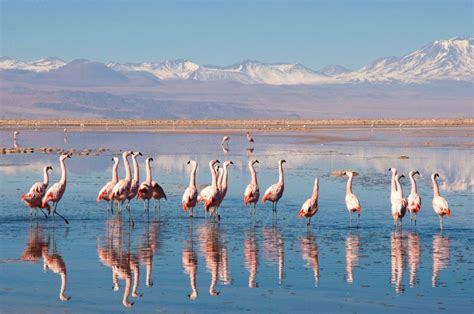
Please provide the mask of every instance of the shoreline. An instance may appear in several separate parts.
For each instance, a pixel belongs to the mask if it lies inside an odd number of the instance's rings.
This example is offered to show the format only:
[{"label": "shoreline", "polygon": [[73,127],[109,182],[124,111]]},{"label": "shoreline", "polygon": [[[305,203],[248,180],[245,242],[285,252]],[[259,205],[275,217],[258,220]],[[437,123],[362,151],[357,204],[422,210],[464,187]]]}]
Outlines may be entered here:
[{"label": "shoreline", "polygon": [[352,127],[361,128],[393,128],[460,127],[474,127],[474,118],[440,118],[436,119],[337,119],[301,120],[279,119],[251,120],[229,120],[221,119],[195,120],[191,119],[163,120],[118,120],[96,119],[41,119],[36,120],[30,119],[0,119],[0,128],[5,130],[22,128],[27,129],[46,129],[67,128],[71,130],[94,131],[122,131],[126,128],[132,128],[128,131],[148,131],[152,132],[163,131],[171,131],[175,132],[184,131],[198,131],[209,132],[226,130],[233,131],[240,131],[244,130],[255,131],[308,131],[326,129],[344,129]]}]

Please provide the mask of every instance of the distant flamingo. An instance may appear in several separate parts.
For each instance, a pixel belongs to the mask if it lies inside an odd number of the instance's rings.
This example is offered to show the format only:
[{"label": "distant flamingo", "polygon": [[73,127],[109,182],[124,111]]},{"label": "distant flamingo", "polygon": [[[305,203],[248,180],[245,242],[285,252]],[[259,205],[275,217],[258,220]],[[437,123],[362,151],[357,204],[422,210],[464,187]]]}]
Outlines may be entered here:
[{"label": "distant flamingo", "polygon": [[254,143],[254,139],[253,138],[249,132],[247,132],[246,135],[248,143],[251,145]]},{"label": "distant flamingo", "polygon": [[53,222],[54,224],[54,219],[55,213],[64,220],[66,224],[69,224],[68,220],[61,215],[57,211],[57,204],[61,199],[65,191],[67,182],[67,172],[64,160],[67,158],[71,158],[69,154],[60,155],[59,159],[61,167],[62,174],[59,182],[56,183],[47,190],[43,199],[42,204],[42,208],[49,208],[49,202],[53,202],[52,217]]},{"label": "distant flamingo", "polygon": [[229,136],[224,136],[221,143],[222,146],[228,146],[228,145],[230,138]]},{"label": "distant flamingo", "polygon": [[259,163],[259,161],[254,159],[248,162],[248,167],[251,174],[251,182],[248,184],[244,193],[244,202],[245,206],[246,206],[252,203],[254,204],[253,208],[255,209],[260,195],[259,188],[257,181],[257,177],[256,172],[254,166],[255,163]]},{"label": "distant flamingo", "polygon": [[411,192],[407,200],[408,204],[407,209],[410,214],[410,223],[412,223],[413,217],[414,215],[415,227],[416,225],[417,215],[421,208],[421,199],[418,193],[417,194],[417,189],[416,182],[413,175],[418,174],[419,176],[419,172],[414,170],[409,173],[409,177],[411,182]]},{"label": "distant flamingo", "polygon": [[[46,192],[49,182],[49,178],[48,171],[54,169],[50,166],[46,166],[43,168],[44,178],[43,182],[36,182],[30,189],[28,193],[22,195],[21,198],[25,203],[25,204],[31,208],[30,215],[32,214],[32,208],[38,208],[42,211],[46,218],[48,217],[42,208],[42,200]],[[49,214],[50,211],[49,204],[46,208]]]},{"label": "distant flamingo", "polygon": [[18,131],[14,131],[13,136],[14,147],[17,148],[18,148],[18,142],[17,144],[18,135],[21,133]]},{"label": "distant flamingo", "polygon": [[139,156],[143,156],[141,152],[134,152],[132,155],[133,164],[134,168],[134,176],[131,182],[129,193],[128,192],[127,198],[128,202],[126,206],[130,209],[130,201],[137,196],[138,190],[140,184],[139,167],[138,163],[136,158]]},{"label": "distant flamingo", "polygon": [[359,223],[361,206],[359,201],[355,194],[353,194],[352,189],[352,182],[354,174],[352,171],[346,171],[345,173],[348,177],[348,179],[346,189],[346,194],[345,201],[347,209],[349,213],[350,218],[350,222],[352,222],[352,213],[357,211],[358,215],[358,225]]},{"label": "distant flamingo", "polygon": [[318,202],[319,182],[318,177],[315,177],[313,192],[310,198],[306,200],[302,206],[301,210],[299,211],[298,216],[299,218],[304,217],[308,217],[307,226],[310,226],[311,218],[317,213],[318,209]]},{"label": "distant flamingo", "polygon": [[113,156],[112,161],[114,161],[114,164],[112,172],[112,177],[111,181],[109,181],[103,186],[99,192],[96,202],[101,202],[99,201],[104,200],[108,203],[107,208],[108,209],[109,205],[111,205],[110,209],[113,214],[113,204],[109,201],[111,201],[110,196],[114,187],[118,181],[118,171],[117,173],[119,163],[119,159],[118,157],[114,157]]},{"label": "distant flamingo", "polygon": [[[122,153],[122,156],[126,174],[125,179],[119,180],[112,190],[112,192],[110,196],[111,202],[117,201],[118,205],[118,210],[121,211],[122,204],[126,200],[130,190],[131,182],[131,172],[130,165],[128,160],[128,156],[132,155],[134,153],[130,151],[126,151]],[[129,220],[134,224],[133,219],[131,215],[130,208],[126,207],[129,214]]]},{"label": "distant flamingo", "polygon": [[219,191],[217,183],[217,176],[215,168],[214,169],[214,165],[221,162],[218,160],[212,160],[209,162],[209,166],[212,178],[212,182],[210,186],[205,187],[200,193],[198,197],[198,202],[203,202],[206,212],[208,212],[210,208],[216,206],[219,198]]},{"label": "distant flamingo", "polygon": [[266,190],[262,199],[262,203],[264,203],[268,200],[272,202],[272,209],[275,214],[277,210],[277,204],[281,197],[282,197],[284,189],[284,182],[283,163],[286,163],[286,160],[279,160],[278,164],[279,166],[279,181],[275,184],[272,185]]},{"label": "distant flamingo", "polygon": [[223,165],[223,173],[221,178],[220,179],[219,183],[218,188],[220,192],[219,194],[219,198],[217,206],[217,210],[219,208],[226,195],[228,186],[228,167],[229,165],[233,165],[235,164],[231,161],[225,161]]},{"label": "distant flamingo", "polygon": [[433,173],[432,176],[433,189],[434,193],[433,200],[432,202],[435,213],[439,215],[440,228],[443,229],[443,216],[447,215],[448,216],[452,215],[451,214],[448,203],[445,198],[444,198],[440,196],[438,184],[436,180],[439,176],[439,174],[437,173]]},{"label": "distant flamingo", "polygon": [[153,193],[152,190],[151,186],[152,182],[151,165],[150,163],[154,160],[150,157],[146,159],[146,180],[140,184],[139,189],[138,187],[137,199],[142,199],[144,202],[144,211],[148,211],[149,207],[149,203]]},{"label": "distant flamingo", "polygon": [[401,175],[396,175],[395,177],[395,181],[397,190],[395,194],[396,195],[393,200],[392,203],[392,214],[394,221],[394,226],[395,228],[398,222],[399,222],[401,227],[402,225],[402,220],[405,215],[407,206],[407,202],[404,196],[402,187],[400,183],[400,179],[405,177],[403,174]]},{"label": "distant flamingo", "polygon": [[191,160],[186,163],[192,165],[192,170],[191,172],[189,185],[186,189],[184,193],[182,198],[182,202],[183,210],[186,212],[191,208],[189,215],[191,218],[193,215],[193,210],[197,203],[198,196],[198,192],[196,186],[196,173],[198,166],[197,162],[193,160]]}]

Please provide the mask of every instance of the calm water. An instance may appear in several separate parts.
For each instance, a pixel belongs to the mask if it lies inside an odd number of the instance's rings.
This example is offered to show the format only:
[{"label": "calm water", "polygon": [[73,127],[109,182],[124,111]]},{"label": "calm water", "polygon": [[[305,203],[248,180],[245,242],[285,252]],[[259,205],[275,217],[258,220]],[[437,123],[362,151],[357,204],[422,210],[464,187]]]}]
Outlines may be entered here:
[{"label": "calm water", "polygon": [[[18,199],[33,183],[42,179],[42,167],[48,163],[54,167],[50,182],[59,180],[60,170],[56,154],[0,155],[1,192],[0,215],[0,312],[109,312],[132,311],[184,312],[258,311],[269,312],[324,311],[363,312],[440,311],[473,312],[473,194],[472,130],[401,130],[369,130],[321,131],[310,134],[257,134],[254,152],[247,151],[245,137],[231,133],[230,152],[224,153],[220,146],[221,134],[205,135],[158,133],[70,133],[65,143],[62,132],[21,131],[17,144],[26,147],[47,146],[78,149],[104,147],[111,150],[99,156],[75,157],[66,161],[69,173],[67,190],[57,209],[71,221],[68,226],[58,219],[53,226],[41,216],[30,218],[28,208]],[[159,212],[144,215],[142,202],[134,201],[131,209],[137,225],[129,227],[126,212],[123,217],[108,215],[104,204],[95,204],[98,191],[110,178],[112,163],[109,158],[121,149],[140,150],[144,155],[140,161],[142,181],[145,175],[144,161],[147,156],[154,157],[153,174],[167,192],[169,200],[162,202]],[[211,182],[207,162],[214,158],[234,161],[235,166],[230,169],[229,190],[220,210],[221,221],[218,225],[205,220],[201,207],[197,206],[193,221],[181,209],[181,196],[189,180],[188,159],[199,161],[198,184]],[[403,174],[415,168],[422,174],[417,184],[423,203],[416,229],[405,218],[403,231],[393,231],[390,210],[390,167],[397,167]],[[278,205],[278,219],[272,219],[271,205],[258,204],[255,218],[243,205],[242,194],[250,178],[246,165],[250,155],[260,161],[257,169],[261,193],[277,180],[277,159],[287,159],[285,193]],[[349,228],[347,211],[344,204],[345,178],[329,176],[332,170],[349,168],[361,173],[354,179],[354,191],[362,203],[360,228]],[[432,189],[429,175],[436,170],[441,174],[441,194],[447,198],[453,215],[446,219],[443,233],[439,231],[438,219],[431,206]],[[319,210],[308,232],[305,221],[296,218],[301,205],[310,195],[315,174],[320,177]],[[0,147],[13,147],[11,131],[0,131]],[[410,188],[407,180],[403,184],[406,197]],[[63,297],[71,297],[68,302],[59,299],[63,285]],[[123,305],[135,302],[130,310]],[[124,176],[121,163],[119,175]]]}]

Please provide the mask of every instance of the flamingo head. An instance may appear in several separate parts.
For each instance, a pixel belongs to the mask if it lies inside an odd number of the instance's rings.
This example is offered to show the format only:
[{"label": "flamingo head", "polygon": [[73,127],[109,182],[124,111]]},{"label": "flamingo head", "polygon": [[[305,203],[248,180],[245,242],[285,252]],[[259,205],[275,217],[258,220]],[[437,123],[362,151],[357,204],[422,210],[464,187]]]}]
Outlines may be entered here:
[{"label": "flamingo head", "polygon": [[223,167],[227,167],[226,168],[230,165],[234,165],[235,164],[231,161],[225,161],[223,165]]},{"label": "flamingo head", "polygon": [[14,131],[14,136],[16,136],[21,133],[18,131]]},{"label": "flamingo head", "polygon": [[113,157],[112,160],[114,163],[118,163],[119,162],[119,158],[117,157]]},{"label": "flamingo head", "polygon": [[221,162],[218,160],[211,160],[209,163],[209,165],[212,167],[216,164]]},{"label": "flamingo head", "polygon": [[387,170],[390,171],[394,174],[398,173],[397,172],[397,169],[392,167]]},{"label": "flamingo head", "polygon": [[52,171],[53,170],[52,166],[46,166],[45,169],[47,171]]},{"label": "flamingo head", "polygon": [[399,179],[404,178],[406,177],[402,174],[397,176],[398,178]]},{"label": "flamingo head", "polygon": [[64,154],[60,156],[60,161],[63,161],[67,158],[71,158],[71,156],[68,152],[68,154]]},{"label": "flamingo head", "polygon": [[416,174],[420,175],[421,174],[417,171],[415,170],[411,170],[413,171],[410,171],[409,176],[412,177]]},{"label": "flamingo head", "polygon": [[436,179],[439,178],[439,174],[437,173],[433,173],[432,178],[432,179]]},{"label": "flamingo head", "polygon": [[187,163],[188,165],[192,165],[193,166],[197,165],[197,162],[193,160],[189,160]]},{"label": "flamingo head", "polygon": [[286,160],[282,159],[283,160],[279,160],[279,164],[282,165],[284,163],[286,163]]}]

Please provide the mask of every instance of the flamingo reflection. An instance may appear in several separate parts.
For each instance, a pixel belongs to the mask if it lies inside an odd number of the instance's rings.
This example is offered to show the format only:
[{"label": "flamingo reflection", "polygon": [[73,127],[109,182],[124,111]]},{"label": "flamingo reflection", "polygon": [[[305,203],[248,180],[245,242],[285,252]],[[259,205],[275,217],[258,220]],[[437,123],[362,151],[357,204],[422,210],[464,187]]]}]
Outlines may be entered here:
[{"label": "flamingo reflection", "polygon": [[[106,236],[101,244],[101,239],[99,239],[97,248],[99,258],[103,265],[110,267],[112,271],[113,291],[119,291],[119,280],[125,280],[125,285],[124,294],[122,300],[122,304],[126,307],[131,307],[135,303],[129,301],[130,291],[132,287],[132,297],[139,297],[143,295],[137,292],[139,281],[140,272],[138,258],[131,252],[131,235],[129,230],[126,242],[124,248],[122,221],[121,215],[117,215],[107,220]],[[133,273],[133,289],[132,286],[132,271]]]},{"label": "flamingo reflection", "polygon": [[410,287],[414,287],[417,283],[417,270],[419,265],[420,259],[420,248],[419,237],[418,233],[410,233],[408,236],[408,259],[410,274]]},{"label": "flamingo reflection", "polygon": [[313,269],[314,277],[314,281],[315,287],[318,287],[319,277],[320,277],[319,264],[318,249],[317,240],[311,231],[308,231],[306,237],[300,237],[300,250],[302,259],[306,262],[306,267],[310,267]]},{"label": "flamingo reflection", "polygon": [[146,266],[146,277],[145,284],[148,289],[153,286],[152,276],[153,258],[158,247],[159,226],[157,222],[147,223],[145,233],[140,243],[138,251],[138,258],[141,264]]},{"label": "flamingo reflection", "polygon": [[182,261],[185,274],[189,274],[190,284],[192,291],[188,296],[191,300],[195,300],[198,296],[198,292],[196,282],[197,267],[198,261],[197,255],[194,248],[193,234],[192,223],[191,219],[189,225],[188,237],[185,241],[183,246]]},{"label": "flamingo reflection", "polygon": [[433,236],[432,249],[433,266],[432,281],[432,287],[437,287],[439,279],[439,272],[447,267],[449,263],[450,256],[449,245],[449,241],[448,237],[444,237],[442,234]]},{"label": "flamingo reflection", "polygon": [[359,264],[360,237],[358,233],[354,234],[350,232],[347,234],[345,246],[346,252],[346,283],[352,284],[354,280],[353,275],[353,268],[358,266]]},{"label": "flamingo reflection", "polygon": [[403,274],[405,249],[404,246],[402,234],[401,232],[392,232],[391,235],[391,284],[395,286],[396,293],[403,292],[402,282]]},{"label": "flamingo reflection", "polygon": [[258,286],[256,282],[256,277],[258,269],[258,243],[256,237],[255,231],[256,230],[252,229],[246,233],[245,244],[245,266],[249,273],[248,284],[249,288],[255,288]]},{"label": "flamingo reflection", "polygon": [[276,224],[273,224],[271,228],[263,228],[262,232],[263,238],[263,244],[264,260],[271,263],[278,261],[278,278],[279,284],[281,284],[285,275],[284,274],[284,243],[283,238]]},{"label": "flamingo reflection", "polygon": [[43,269],[46,273],[49,270],[60,275],[61,279],[61,283],[59,295],[59,299],[63,301],[67,301],[71,298],[65,294],[67,283],[67,271],[64,259],[62,257],[56,248],[56,244],[54,238],[54,228],[52,232],[52,254],[49,254],[50,242],[43,229],[36,223],[35,227],[31,226],[29,230],[27,247],[25,249],[20,260],[36,263],[40,260],[41,256],[43,259]]},{"label": "flamingo reflection", "polygon": [[210,222],[200,226],[198,234],[200,253],[204,255],[206,263],[206,270],[211,273],[211,281],[209,289],[210,296],[216,296],[220,294],[216,289],[218,279],[224,283],[222,284],[230,284],[231,282],[228,266],[228,259],[227,248],[225,242],[222,238],[218,224]]}]

